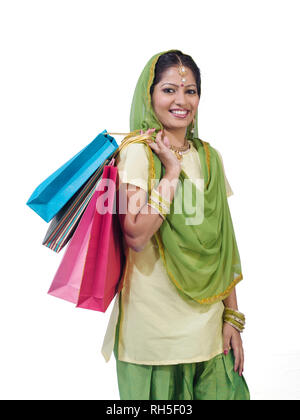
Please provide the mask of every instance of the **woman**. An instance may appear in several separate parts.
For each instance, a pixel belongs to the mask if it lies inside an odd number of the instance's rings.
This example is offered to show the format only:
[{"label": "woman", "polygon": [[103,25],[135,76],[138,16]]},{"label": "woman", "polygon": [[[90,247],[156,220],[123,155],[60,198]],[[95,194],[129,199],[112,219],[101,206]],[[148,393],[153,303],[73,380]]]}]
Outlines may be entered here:
[{"label": "woman", "polygon": [[201,91],[200,71],[192,58],[176,49],[154,55],[147,63],[135,88],[130,117],[130,135],[124,139],[117,161],[121,202],[127,203],[126,212],[119,212],[126,253],[126,264],[119,294],[115,301],[102,349],[103,356],[108,362],[113,348],[116,361],[120,398],[132,400],[188,400],[193,399],[206,400],[249,400],[249,392],[243,375],[244,355],[240,333],[244,329],[245,318],[238,310],[235,286],[243,277],[227,199],[232,192],[225,175],[220,153],[206,142],[198,139],[197,112]]}]

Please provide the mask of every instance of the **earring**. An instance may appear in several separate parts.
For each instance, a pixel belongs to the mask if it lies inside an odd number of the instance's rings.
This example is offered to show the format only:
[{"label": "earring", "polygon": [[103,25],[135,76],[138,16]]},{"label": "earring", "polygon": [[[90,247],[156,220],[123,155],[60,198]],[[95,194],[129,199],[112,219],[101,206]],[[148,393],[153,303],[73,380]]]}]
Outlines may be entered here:
[{"label": "earring", "polygon": [[194,117],[192,122],[192,126],[191,130],[190,130],[193,135],[194,133],[194,129],[195,117]]}]

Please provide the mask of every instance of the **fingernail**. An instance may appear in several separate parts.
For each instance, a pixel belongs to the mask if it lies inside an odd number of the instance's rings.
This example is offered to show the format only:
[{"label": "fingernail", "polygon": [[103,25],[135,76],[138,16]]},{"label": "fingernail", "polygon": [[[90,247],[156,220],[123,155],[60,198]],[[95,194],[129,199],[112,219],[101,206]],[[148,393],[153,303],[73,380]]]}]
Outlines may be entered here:
[{"label": "fingernail", "polygon": [[224,353],[226,356],[228,354],[228,350],[225,350]]}]

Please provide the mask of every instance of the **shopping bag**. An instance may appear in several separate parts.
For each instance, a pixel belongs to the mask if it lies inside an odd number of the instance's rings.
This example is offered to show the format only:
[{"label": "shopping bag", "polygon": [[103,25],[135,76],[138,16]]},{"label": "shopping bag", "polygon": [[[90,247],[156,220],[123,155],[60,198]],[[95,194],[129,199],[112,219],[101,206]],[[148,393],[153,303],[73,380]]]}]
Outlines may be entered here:
[{"label": "shopping bag", "polygon": [[118,198],[116,192],[117,177],[118,173],[113,160],[110,165],[105,166],[103,176],[96,189],[97,202],[92,224],[91,233],[85,263],[77,307],[89,309],[97,311],[105,312],[116,293],[123,271],[125,260],[123,249],[122,236],[117,210],[118,204]]},{"label": "shopping bag", "polygon": [[[125,258],[123,250],[122,233],[117,212],[112,211],[119,204],[115,201],[117,198],[115,184],[117,177],[117,169],[114,165],[114,158],[110,164],[104,167],[103,176],[97,185],[94,193],[69,243],[65,254],[48,292],[49,294],[77,304],[78,307],[105,312],[121,284]],[[108,205],[104,214],[97,207],[105,195]]]},{"label": "shopping bag", "polygon": [[94,192],[97,184],[103,173],[103,167],[109,163],[109,159],[105,159],[107,160],[103,163],[80,189],[65,205],[54,217],[51,221],[43,241],[42,244],[54,251],[58,253],[68,242],[71,238],[86,208],[89,203]]},{"label": "shopping bag", "polygon": [[88,145],[41,183],[34,191],[31,195],[26,204],[31,208],[43,219],[48,223],[70,199],[82,186],[107,158],[111,156],[118,147],[118,145],[114,138],[107,134],[105,129]]},{"label": "shopping bag", "polygon": [[77,303],[82,277],[89,240],[92,224],[92,222],[95,211],[97,196],[98,195],[94,194],[93,195],[68,245],[66,251],[58,268],[48,292],[49,294],[76,304]]}]

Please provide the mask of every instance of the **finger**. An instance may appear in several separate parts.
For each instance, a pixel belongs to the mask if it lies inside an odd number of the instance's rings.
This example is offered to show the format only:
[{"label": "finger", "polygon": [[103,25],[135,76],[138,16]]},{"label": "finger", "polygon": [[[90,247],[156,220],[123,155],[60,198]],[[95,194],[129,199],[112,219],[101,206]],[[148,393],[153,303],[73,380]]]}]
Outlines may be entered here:
[{"label": "finger", "polygon": [[161,131],[159,131],[156,136],[156,139],[155,140],[157,144],[161,139]]},{"label": "finger", "polygon": [[154,132],[155,130],[155,128],[150,128],[152,129],[148,129],[147,132],[149,134]]},{"label": "finger", "polygon": [[239,348],[235,346],[233,348],[235,361],[234,364],[234,370],[236,373],[239,367],[240,361],[240,357]]},{"label": "finger", "polygon": [[162,138],[162,131],[161,131],[157,134],[156,139],[156,143],[161,147],[162,147],[166,146],[164,142],[165,138],[165,135],[163,140]]},{"label": "finger", "polygon": [[225,355],[227,355],[229,351],[230,347],[230,336],[225,335],[223,338],[223,351]]},{"label": "finger", "polygon": [[167,136],[165,136],[163,140],[163,143],[168,147],[170,147],[170,142]]},{"label": "finger", "polygon": [[163,130],[160,130],[157,134],[157,138],[162,142],[163,141],[163,137],[165,137],[164,132],[163,134]]},{"label": "finger", "polygon": [[[150,136],[152,135],[155,130],[155,128],[151,128],[153,129],[149,129],[144,133],[143,134]],[[148,139],[150,138],[146,139],[148,138],[145,139],[146,141],[149,145],[153,144],[154,140],[152,138]],[[153,143],[150,143],[151,142]]]},{"label": "finger", "polygon": [[139,134],[144,134],[144,131],[143,130],[139,130],[142,132]]},{"label": "finger", "polygon": [[152,135],[155,130],[155,128],[151,128],[153,129],[147,129],[147,131],[142,133],[143,134],[148,135]]},{"label": "finger", "polygon": [[155,142],[151,139],[145,139],[146,143],[156,152],[158,151],[158,148],[156,142]]},{"label": "finger", "polygon": [[154,145],[154,141],[151,139],[145,139],[146,143],[150,146],[153,146]]},{"label": "finger", "polygon": [[241,357],[241,359],[239,371],[239,374],[241,377],[244,369],[244,352],[242,347],[241,349],[241,353],[240,351]]}]

